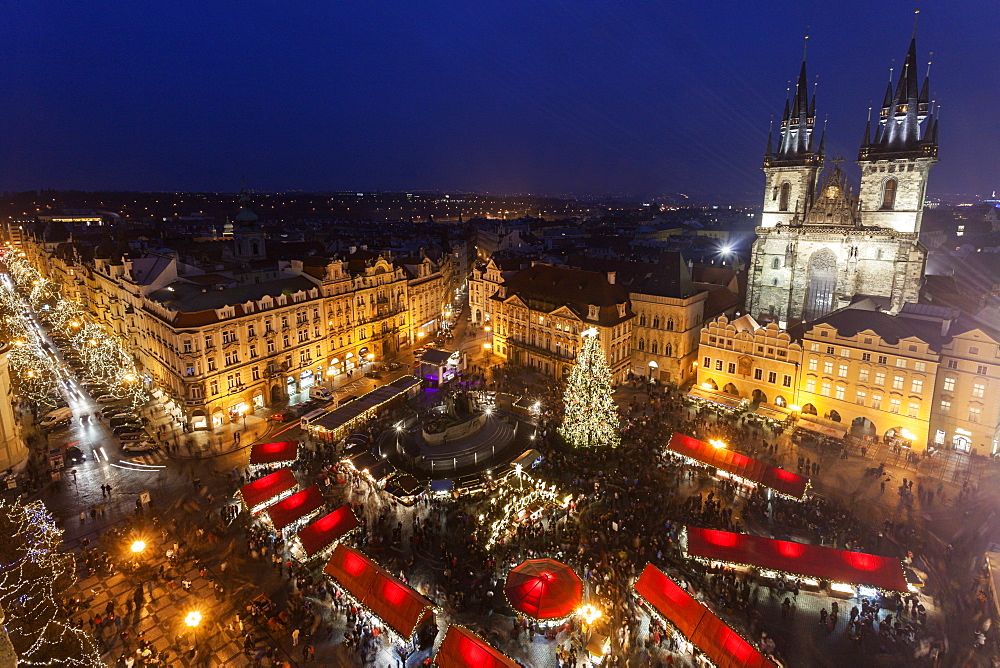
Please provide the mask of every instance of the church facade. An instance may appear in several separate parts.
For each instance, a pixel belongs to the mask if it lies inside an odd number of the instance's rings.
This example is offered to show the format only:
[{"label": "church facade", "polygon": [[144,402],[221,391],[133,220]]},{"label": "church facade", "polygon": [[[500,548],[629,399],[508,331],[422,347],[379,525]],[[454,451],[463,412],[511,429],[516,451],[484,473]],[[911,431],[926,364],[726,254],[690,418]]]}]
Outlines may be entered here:
[{"label": "church facade", "polygon": [[895,86],[890,82],[872,132],[872,118],[867,123],[858,159],[862,174],[859,192],[854,193],[838,163],[821,179],[825,161],[825,136],[817,141],[815,96],[808,96],[805,61],[800,71],[794,95],[785,105],[776,148],[770,134],[764,159],[765,187],[761,226],[757,228],[748,277],[747,311],[760,321],[775,321],[784,326],[813,320],[867,296],[894,314],[907,302],[917,302],[926,260],[926,250],[918,239],[929,169],[937,162],[937,124],[930,110],[928,77],[919,87],[915,39],[910,44],[901,75]]}]

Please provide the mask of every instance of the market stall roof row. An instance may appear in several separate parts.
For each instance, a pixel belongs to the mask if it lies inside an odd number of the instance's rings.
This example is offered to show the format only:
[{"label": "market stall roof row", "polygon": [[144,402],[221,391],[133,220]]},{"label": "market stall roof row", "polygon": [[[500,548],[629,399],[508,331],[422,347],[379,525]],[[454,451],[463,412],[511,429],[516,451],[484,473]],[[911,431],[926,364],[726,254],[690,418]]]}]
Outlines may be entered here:
[{"label": "market stall roof row", "polygon": [[772,466],[762,461],[746,456],[723,447],[718,447],[697,439],[674,432],[667,447],[675,453],[772,489],[787,496],[797,499],[803,499],[808,485],[808,479],[803,476]]},{"label": "market stall roof row", "polygon": [[518,668],[519,664],[502,654],[470,630],[456,625],[450,625],[434,661],[439,668]]},{"label": "market stall roof row", "polygon": [[403,395],[420,384],[420,380],[412,375],[406,375],[390,383],[375,389],[349,402],[342,405],[310,423],[309,428],[324,431],[335,432],[343,428],[352,427],[359,418],[365,418],[372,411],[392,400]]},{"label": "market stall roof row", "polygon": [[260,443],[254,444],[251,448],[249,459],[249,466],[258,466],[275,464],[285,462],[292,462],[296,460],[298,456],[298,441],[286,441],[284,442]]},{"label": "market stall roof row", "polygon": [[307,556],[311,558],[359,527],[360,523],[349,505],[345,505],[313,522],[298,532],[297,537]]},{"label": "market stall roof row", "polygon": [[739,408],[742,403],[742,399],[719,392],[706,389],[698,386],[694,386],[689,391],[688,396],[699,400],[715,403],[730,409],[734,409]]},{"label": "market stall roof row", "polygon": [[832,438],[843,438],[847,432],[846,428],[822,423],[803,417],[798,420],[797,426],[812,432]]},{"label": "market stall roof row", "polygon": [[707,608],[677,585],[670,577],[651,564],[648,564],[634,586],[634,591],[700,650],[719,668],[775,668],[775,664]]},{"label": "market stall roof row", "polygon": [[290,468],[285,467],[245,485],[240,488],[239,493],[248,510],[255,512],[268,503],[288,495],[289,492],[297,487],[297,482]]},{"label": "market stall roof row", "polygon": [[311,486],[292,495],[266,508],[265,512],[274,530],[278,532],[300,520],[307,517],[321,509],[325,503],[321,490],[316,484]]},{"label": "market stall roof row", "polygon": [[409,640],[426,616],[433,615],[434,605],[419,593],[393,576],[356,549],[339,544],[334,550],[323,571],[361,605],[372,613],[384,624],[404,639]]},{"label": "market stall roof row", "polygon": [[686,530],[686,553],[690,557],[751,566],[839,583],[871,587],[892,591],[907,592],[907,585],[900,559],[793,542],[689,526]]}]

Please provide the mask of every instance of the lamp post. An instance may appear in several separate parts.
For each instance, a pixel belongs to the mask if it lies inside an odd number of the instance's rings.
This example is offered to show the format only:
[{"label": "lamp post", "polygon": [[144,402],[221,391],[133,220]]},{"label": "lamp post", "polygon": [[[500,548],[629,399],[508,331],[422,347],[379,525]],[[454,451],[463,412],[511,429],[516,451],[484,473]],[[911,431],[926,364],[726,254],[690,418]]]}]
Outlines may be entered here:
[{"label": "lamp post", "polygon": [[134,570],[139,569],[139,558],[145,549],[147,544],[141,539],[137,539],[131,544],[130,549],[133,555],[134,561]]},{"label": "lamp post", "polygon": [[195,653],[197,654],[197,629],[202,619],[201,613],[197,611],[190,611],[185,618],[185,624],[192,629],[194,640],[193,644],[195,649]]}]

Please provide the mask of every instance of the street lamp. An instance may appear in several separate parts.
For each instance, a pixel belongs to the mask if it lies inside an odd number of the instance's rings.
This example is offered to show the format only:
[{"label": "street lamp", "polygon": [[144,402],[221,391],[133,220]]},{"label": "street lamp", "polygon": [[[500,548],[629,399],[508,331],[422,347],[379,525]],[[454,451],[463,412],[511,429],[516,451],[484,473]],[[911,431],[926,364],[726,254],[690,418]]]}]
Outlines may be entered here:
[{"label": "street lamp", "polygon": [[202,619],[201,613],[197,611],[190,611],[185,618],[185,624],[192,629],[194,636],[194,645],[197,650],[197,629]]},{"label": "street lamp", "polygon": [[132,543],[131,547],[131,551],[137,555],[143,552],[146,547],[146,543],[141,540],[137,540]]}]

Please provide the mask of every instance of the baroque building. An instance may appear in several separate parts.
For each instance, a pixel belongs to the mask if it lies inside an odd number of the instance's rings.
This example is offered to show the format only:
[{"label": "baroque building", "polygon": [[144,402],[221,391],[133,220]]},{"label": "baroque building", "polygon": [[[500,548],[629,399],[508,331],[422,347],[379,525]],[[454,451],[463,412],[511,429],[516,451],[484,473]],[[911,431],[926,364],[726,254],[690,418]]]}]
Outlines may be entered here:
[{"label": "baroque building", "polygon": [[791,102],[786,101],[776,149],[770,134],[764,160],[765,188],[761,226],[757,228],[749,272],[746,308],[756,319],[791,324],[812,320],[864,297],[871,297],[895,314],[907,302],[917,302],[926,260],[926,250],[919,240],[922,211],[929,170],[937,161],[937,123],[930,111],[928,75],[919,87],[915,38],[910,44],[899,81],[889,85],[873,131],[871,119],[867,122],[858,158],[862,173],[859,193],[854,193],[838,163],[819,184],[825,158],[825,137],[816,140],[816,101],[808,96],[805,61],[801,69]]}]

